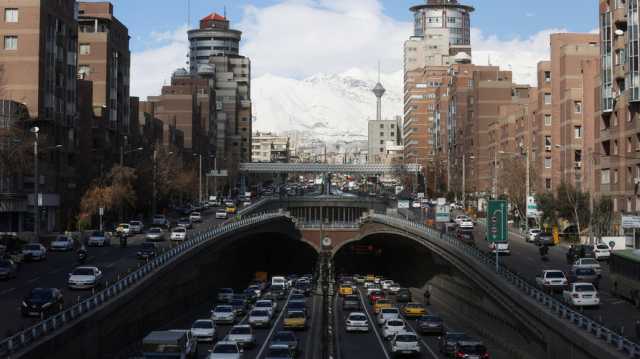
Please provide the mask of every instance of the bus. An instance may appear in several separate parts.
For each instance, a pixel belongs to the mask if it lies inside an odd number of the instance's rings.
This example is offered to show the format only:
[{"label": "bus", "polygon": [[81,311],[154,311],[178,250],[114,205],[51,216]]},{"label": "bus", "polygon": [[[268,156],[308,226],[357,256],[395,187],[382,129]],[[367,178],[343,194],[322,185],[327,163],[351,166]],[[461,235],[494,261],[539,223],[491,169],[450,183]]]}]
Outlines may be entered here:
[{"label": "bus", "polygon": [[640,250],[628,249],[612,251],[610,259],[610,277],[612,285],[611,292],[614,296],[618,296],[630,300],[636,307],[640,307]]}]

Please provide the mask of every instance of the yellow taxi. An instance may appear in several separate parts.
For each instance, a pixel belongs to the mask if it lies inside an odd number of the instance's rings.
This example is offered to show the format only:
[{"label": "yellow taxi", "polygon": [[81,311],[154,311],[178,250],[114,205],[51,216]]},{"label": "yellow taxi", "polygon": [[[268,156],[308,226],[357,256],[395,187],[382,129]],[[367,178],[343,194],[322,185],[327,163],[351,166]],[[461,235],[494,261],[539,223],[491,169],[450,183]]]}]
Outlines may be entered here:
[{"label": "yellow taxi", "polygon": [[353,288],[352,284],[348,283],[344,283],[340,285],[339,290],[339,294],[342,296],[349,295],[353,294]]},{"label": "yellow taxi", "polygon": [[402,308],[402,314],[406,317],[410,318],[415,317],[419,317],[426,314],[426,310],[424,306],[422,304],[414,302],[411,302],[407,304]]},{"label": "yellow taxi", "polygon": [[393,304],[391,300],[387,299],[378,299],[375,303],[373,307],[376,314],[380,313],[380,311],[384,308],[392,308],[393,306]]},{"label": "yellow taxi", "polygon": [[302,311],[289,311],[285,317],[283,325],[285,329],[306,329],[307,324],[306,321],[306,314]]},{"label": "yellow taxi", "polygon": [[365,281],[372,282],[374,282],[375,276],[372,274],[367,274],[365,278]]},{"label": "yellow taxi", "polygon": [[235,205],[228,205],[227,204],[226,209],[227,214],[235,214],[237,211],[237,209]]}]

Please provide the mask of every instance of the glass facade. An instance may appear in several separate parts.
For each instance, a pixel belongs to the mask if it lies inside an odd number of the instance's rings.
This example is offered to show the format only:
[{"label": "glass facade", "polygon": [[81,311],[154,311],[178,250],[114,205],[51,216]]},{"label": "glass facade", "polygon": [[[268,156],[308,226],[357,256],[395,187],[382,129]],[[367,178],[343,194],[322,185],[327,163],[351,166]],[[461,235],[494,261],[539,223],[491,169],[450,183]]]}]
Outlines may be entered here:
[{"label": "glass facade", "polygon": [[639,32],[638,4],[639,0],[628,0],[628,22],[627,43],[628,65],[627,82],[629,90],[629,101],[640,101],[640,78],[639,51]]},{"label": "glass facade", "polygon": [[601,78],[602,82],[601,93],[601,108],[603,112],[611,112],[613,109],[613,81],[612,46],[613,48],[612,39],[613,32],[612,25],[612,13],[608,11],[601,14],[600,19],[601,52]]},{"label": "glass facade", "polygon": [[414,36],[424,36],[428,29],[449,29],[449,41],[451,45],[470,45],[470,16],[469,11],[464,8],[445,7],[445,9],[437,8],[424,8],[416,11],[414,15]]}]

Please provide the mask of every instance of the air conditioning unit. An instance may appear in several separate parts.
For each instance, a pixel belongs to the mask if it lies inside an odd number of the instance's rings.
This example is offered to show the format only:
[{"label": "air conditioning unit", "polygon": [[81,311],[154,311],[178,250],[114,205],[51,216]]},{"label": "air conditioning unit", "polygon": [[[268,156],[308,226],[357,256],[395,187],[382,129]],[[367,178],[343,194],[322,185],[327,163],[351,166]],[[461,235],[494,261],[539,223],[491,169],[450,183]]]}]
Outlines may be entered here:
[{"label": "air conditioning unit", "polygon": [[547,151],[551,151],[552,146],[548,145],[546,146],[545,147],[546,152]]},{"label": "air conditioning unit", "polygon": [[576,162],[575,165],[576,168],[578,169],[582,168],[582,162]]}]

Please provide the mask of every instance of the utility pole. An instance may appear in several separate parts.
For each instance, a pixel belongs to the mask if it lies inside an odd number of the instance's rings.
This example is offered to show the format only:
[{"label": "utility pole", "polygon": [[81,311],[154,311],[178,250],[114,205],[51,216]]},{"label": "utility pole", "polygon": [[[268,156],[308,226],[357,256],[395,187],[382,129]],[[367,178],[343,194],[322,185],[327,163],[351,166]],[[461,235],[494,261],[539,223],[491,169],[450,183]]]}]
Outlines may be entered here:
[{"label": "utility pole", "polygon": [[31,132],[35,134],[34,149],[34,197],[33,201],[34,209],[34,232],[36,241],[39,241],[40,227],[40,220],[39,205],[40,207],[39,198],[39,179],[38,156],[38,139],[39,127],[36,126],[31,129]]},{"label": "utility pole", "polygon": [[157,188],[156,190],[157,183],[156,185],[157,177],[157,149],[154,148],[153,153],[153,173],[152,194],[152,215],[155,215],[157,210],[156,206]]},{"label": "utility pole", "polygon": [[203,202],[203,191],[202,172],[202,154],[200,154],[199,157],[199,202],[201,206]]},{"label": "utility pole", "polygon": [[466,210],[466,153],[463,153],[462,160],[462,198],[463,210],[467,211]]},{"label": "utility pole", "polygon": [[530,152],[528,147],[526,147],[525,158],[526,156],[526,165],[525,194],[525,211],[524,215],[525,223],[525,235],[529,236],[528,235],[529,225],[528,219],[529,221],[528,212],[528,199],[530,195]]}]

